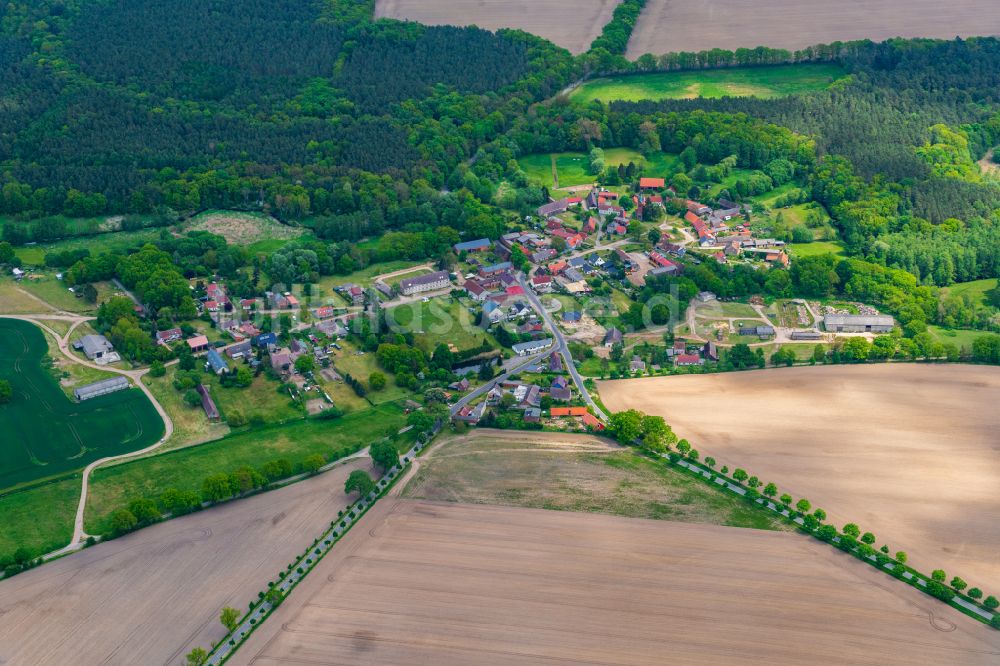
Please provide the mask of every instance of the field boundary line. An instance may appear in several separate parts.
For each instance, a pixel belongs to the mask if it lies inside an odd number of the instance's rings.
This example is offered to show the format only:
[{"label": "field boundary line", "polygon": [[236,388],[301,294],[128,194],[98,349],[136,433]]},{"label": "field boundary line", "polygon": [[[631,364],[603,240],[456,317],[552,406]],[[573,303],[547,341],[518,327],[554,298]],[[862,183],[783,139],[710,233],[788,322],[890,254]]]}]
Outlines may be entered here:
[{"label": "field boundary line", "polygon": [[396,483],[410,479],[419,468],[418,456],[431,445],[443,426],[439,421],[432,431],[418,438],[417,443],[403,455],[400,462],[382,475],[376,483],[376,488],[367,495],[345,508],[324,533],[319,537],[286,570],[289,574],[277,582],[268,584],[267,592],[278,590],[281,596],[275,603],[266,599],[266,592],[261,592],[258,604],[252,604],[248,612],[242,617],[238,626],[212,647],[205,665],[218,666],[227,662],[262,624],[301,581],[318,566],[322,560],[379,499],[388,496],[393,488],[402,488]]},{"label": "field boundary line", "polygon": [[[802,512],[792,509],[790,505],[778,504],[737,480],[714,470],[693,459],[686,459],[677,452],[661,453],[649,453],[669,465],[679,466],[708,485],[738,494],[747,501],[773,512],[805,534],[823,542],[827,543],[882,572],[890,575],[980,622],[989,626],[1000,614],[987,608],[982,604],[945,585],[893,558],[870,547],[872,553],[866,554],[856,541],[843,539],[838,533],[831,538],[825,538],[822,533],[825,526],[837,530],[831,525],[817,521],[814,528],[808,524]],[[930,588],[932,582],[943,587],[951,596],[947,599],[936,596]]]}]

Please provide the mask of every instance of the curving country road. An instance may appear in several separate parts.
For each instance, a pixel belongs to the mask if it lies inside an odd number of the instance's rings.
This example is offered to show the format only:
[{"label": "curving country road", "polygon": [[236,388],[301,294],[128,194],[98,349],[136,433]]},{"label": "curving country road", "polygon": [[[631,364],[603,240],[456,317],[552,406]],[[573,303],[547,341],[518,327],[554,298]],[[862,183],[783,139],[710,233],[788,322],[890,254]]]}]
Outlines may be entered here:
[{"label": "curving country road", "polygon": [[[116,456],[107,457],[95,461],[86,466],[82,473],[81,493],[74,524],[74,531],[69,545],[45,555],[41,558],[47,560],[80,549],[89,535],[85,533],[83,525],[89,486],[89,478],[94,469],[106,463],[138,456],[154,451],[163,445],[173,435],[173,423],[169,416],[150,390],[140,380],[150,369],[125,370],[99,365],[82,359],[72,353],[69,348],[69,340],[74,330],[81,324],[95,318],[65,313],[59,314],[42,314],[14,315],[0,314],[0,318],[16,319],[30,322],[48,332],[57,342],[59,350],[67,359],[84,366],[125,376],[144,392],[164,422],[164,434],[156,443],[143,449]],[[46,319],[50,319],[73,322],[70,328],[63,337],[42,322]]]}]

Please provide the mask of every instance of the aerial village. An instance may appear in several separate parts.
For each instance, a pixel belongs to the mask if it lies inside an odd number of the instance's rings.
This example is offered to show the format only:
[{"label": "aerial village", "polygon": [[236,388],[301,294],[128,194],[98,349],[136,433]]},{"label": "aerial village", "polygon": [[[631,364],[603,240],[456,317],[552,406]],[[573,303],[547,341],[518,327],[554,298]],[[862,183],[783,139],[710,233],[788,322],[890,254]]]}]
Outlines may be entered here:
[{"label": "aerial village", "polygon": [[[453,246],[455,262],[447,267],[428,264],[341,281],[326,290],[276,289],[254,299],[231,299],[223,282],[191,280],[199,317],[194,323],[155,332],[155,344],[197,359],[217,382],[196,381],[192,387],[209,420],[224,418],[212,395],[234,385],[254,383],[263,372],[301,409],[312,416],[372,397],[391,376],[405,375],[387,395],[408,399],[429,388],[442,390],[455,420],[474,424],[515,412],[523,423],[556,428],[600,428],[567,364],[582,378],[617,377],[723,370],[725,350],[741,344],[754,348],[757,366],[778,343],[801,343],[802,358],[815,353],[814,346],[854,335],[870,337],[892,331],[895,321],[862,304],[824,304],[795,300],[731,302],[700,290],[676,313],[653,313],[653,322],[629,322],[629,314],[646,306],[651,292],[668,292],[669,280],[704,262],[742,263],[754,269],[786,269],[792,264],[783,241],[760,235],[751,208],[721,197],[710,205],[678,198],[663,178],[641,177],[634,192],[620,192],[596,186],[544,204],[497,239],[482,238],[460,241]],[[446,372],[419,372],[413,379],[378,356],[379,346],[364,344],[375,312],[385,312],[409,344],[420,347],[433,360],[447,351]],[[78,338],[73,346],[89,360],[102,364],[122,361],[107,338],[95,333]],[[81,387],[77,400],[128,387],[127,381]],[[437,333],[424,329],[440,329],[446,321],[451,330]],[[410,400],[406,409],[419,409],[419,403]]]}]

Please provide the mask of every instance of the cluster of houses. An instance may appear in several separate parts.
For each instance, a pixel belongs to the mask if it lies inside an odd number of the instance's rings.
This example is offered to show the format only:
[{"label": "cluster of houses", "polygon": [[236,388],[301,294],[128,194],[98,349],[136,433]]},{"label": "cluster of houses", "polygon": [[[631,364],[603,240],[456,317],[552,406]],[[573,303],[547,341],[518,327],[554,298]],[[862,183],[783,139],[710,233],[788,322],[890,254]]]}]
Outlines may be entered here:
[{"label": "cluster of houses", "polygon": [[[752,228],[747,219],[748,208],[726,199],[719,199],[720,208],[716,209],[696,201],[686,200],[687,210],[684,217],[685,221],[692,225],[698,237],[698,244],[703,248],[712,250],[712,255],[718,262],[725,263],[730,258],[739,257],[760,259],[769,264],[787,267],[790,259],[784,249],[785,243],[774,239],[760,239],[754,237]],[[669,245],[669,241],[663,240],[663,245]]]},{"label": "cluster of houses", "polygon": [[[665,356],[677,367],[702,366],[707,361],[717,362],[719,358],[717,345],[712,341],[692,345],[683,340],[675,340],[672,346],[665,349]],[[634,373],[644,374],[648,371],[659,372],[662,368],[657,365],[648,366],[638,355],[633,355],[629,361],[629,372]],[[603,341],[603,346],[609,349],[624,342],[624,335],[619,329],[612,327],[606,331]]]},{"label": "cluster of houses", "polygon": [[[560,374],[554,378],[549,386],[544,388],[537,384],[513,380],[505,380],[494,385],[487,394],[485,399],[477,404],[465,406],[454,415],[455,420],[474,424],[480,421],[488,408],[498,406],[502,403],[509,404],[509,409],[522,412],[524,421],[528,423],[538,423],[542,417],[542,398],[550,398],[553,402],[568,403],[573,401],[574,395],[569,378]],[[534,370],[560,373],[564,370],[561,356],[556,352],[539,362],[540,366]],[[511,399],[505,402],[504,395],[511,395]],[[586,408],[571,408],[586,412]],[[553,411],[559,408],[551,407]]]}]

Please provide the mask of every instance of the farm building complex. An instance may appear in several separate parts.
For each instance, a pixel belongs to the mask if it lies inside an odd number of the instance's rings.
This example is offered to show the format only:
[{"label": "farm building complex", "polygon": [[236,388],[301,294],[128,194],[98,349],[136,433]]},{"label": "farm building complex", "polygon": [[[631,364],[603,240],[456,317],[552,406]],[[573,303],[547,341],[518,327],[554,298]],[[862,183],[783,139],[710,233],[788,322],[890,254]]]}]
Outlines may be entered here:
[{"label": "farm building complex", "polygon": [[118,376],[79,387],[74,390],[74,397],[79,401],[83,401],[129,388],[128,379],[122,376]]},{"label": "farm building complex", "polygon": [[824,325],[827,331],[842,333],[873,332],[871,333],[887,333],[892,331],[894,327],[894,321],[892,317],[887,315],[857,315],[827,314],[824,318]]}]

